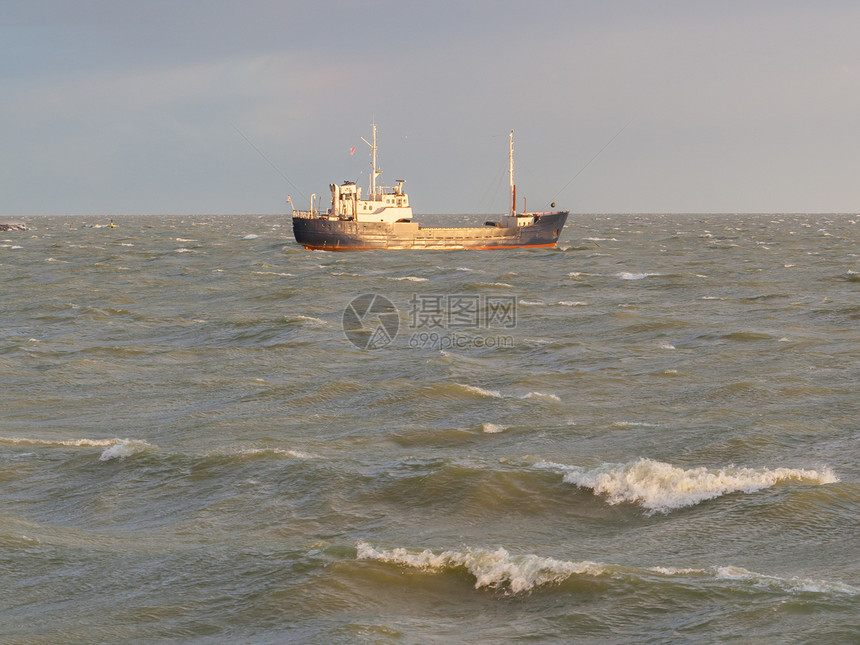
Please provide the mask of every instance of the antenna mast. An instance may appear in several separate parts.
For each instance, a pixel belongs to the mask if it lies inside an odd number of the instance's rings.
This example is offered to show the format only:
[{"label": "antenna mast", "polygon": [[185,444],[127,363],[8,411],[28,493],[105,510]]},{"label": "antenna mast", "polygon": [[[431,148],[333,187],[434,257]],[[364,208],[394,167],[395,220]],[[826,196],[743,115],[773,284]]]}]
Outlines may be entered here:
[{"label": "antenna mast", "polygon": [[372,143],[361,137],[362,141],[371,147],[371,164],[370,187],[370,199],[375,199],[376,191],[376,178],[378,174],[381,174],[381,171],[377,171],[377,148],[376,125],[374,122],[372,125]]},{"label": "antenna mast", "polygon": [[514,152],[513,139],[514,131],[511,129],[510,136],[509,159],[510,200],[509,214],[512,216],[516,216],[516,187],[514,183],[513,150]]}]

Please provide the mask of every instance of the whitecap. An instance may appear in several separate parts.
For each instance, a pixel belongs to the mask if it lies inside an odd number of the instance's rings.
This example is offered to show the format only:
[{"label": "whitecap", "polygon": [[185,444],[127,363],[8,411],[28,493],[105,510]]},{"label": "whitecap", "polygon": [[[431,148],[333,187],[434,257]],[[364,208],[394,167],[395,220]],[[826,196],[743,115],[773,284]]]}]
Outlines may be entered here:
[{"label": "whitecap", "polygon": [[461,384],[457,383],[456,385],[472,393],[477,394],[481,396],[495,398],[502,398],[502,394],[498,391],[485,389],[480,387],[465,384]]},{"label": "whitecap", "polygon": [[661,275],[657,273],[642,273],[625,272],[621,272],[614,275],[624,280],[640,280],[648,277]]},{"label": "whitecap", "polygon": [[482,424],[482,429],[484,433],[492,434],[497,433],[503,432],[507,427],[492,423],[486,422]]},{"label": "whitecap", "polygon": [[317,326],[327,326],[330,324],[328,322],[322,319],[310,316],[300,315],[290,320],[292,321],[305,323]]},{"label": "whitecap", "polygon": [[259,238],[259,235],[253,234],[248,234],[241,238],[243,240],[251,240]]},{"label": "whitecap", "polygon": [[599,576],[606,573],[606,567],[600,563],[588,561],[574,562],[529,554],[513,557],[504,547],[494,550],[470,548],[461,551],[451,550],[437,554],[427,549],[419,553],[411,552],[404,548],[396,548],[388,550],[376,549],[366,542],[358,542],[356,552],[357,559],[389,563],[429,572],[442,572],[448,570],[466,569],[475,579],[475,589],[488,588],[507,591],[514,594],[528,592],[539,586],[559,583],[575,575]]},{"label": "whitecap", "polygon": [[541,301],[537,300],[534,301],[530,300],[520,299],[519,304],[523,306],[543,306],[545,303]]},{"label": "whitecap", "polygon": [[64,446],[79,447],[104,447],[111,446],[124,440],[115,438],[111,439],[87,439],[87,438],[67,440],[49,440],[21,437],[0,437],[0,443],[4,443],[16,445]]},{"label": "whitecap", "polygon": [[711,572],[717,579],[750,582],[757,586],[792,593],[832,593],[850,595],[856,595],[860,592],[860,588],[845,583],[799,578],[795,577],[787,578],[767,575],[750,571],[742,567],[730,566],[712,567]]},{"label": "whitecap", "polygon": [[319,458],[318,456],[304,451],[299,450],[275,448],[247,448],[236,451],[240,455],[245,455],[252,456],[269,454],[282,455],[297,459],[314,459]]},{"label": "whitecap", "polygon": [[145,441],[141,440],[123,439],[115,443],[103,451],[100,457],[100,461],[106,461],[117,458],[122,459],[141,452],[151,447],[151,445]]},{"label": "whitecap", "polygon": [[176,251],[173,252],[180,253],[191,253],[195,252],[190,249],[183,247],[174,250]]},{"label": "whitecap", "polygon": [[560,306],[576,307],[577,306],[588,306],[589,303],[581,301],[559,301],[557,304]]},{"label": "whitecap", "polygon": [[670,343],[664,341],[659,343],[658,347],[662,349],[672,350],[676,349],[676,347]]},{"label": "whitecap", "polygon": [[419,277],[413,276],[406,276],[402,277],[395,277],[389,279],[400,281],[406,281],[421,282],[428,281],[428,278]]},{"label": "whitecap", "polygon": [[772,592],[793,594],[804,593],[821,593],[854,596],[860,594],[860,588],[845,583],[794,577],[787,578],[756,573],[737,566],[716,566],[708,568],[654,566],[645,568],[623,567],[586,560],[580,561],[561,560],[532,554],[512,555],[502,547],[495,549],[465,547],[460,550],[447,550],[437,553],[428,549],[420,551],[397,547],[389,549],[378,549],[366,542],[358,542],[356,546],[356,560],[369,560],[433,574],[465,570],[475,579],[474,589],[488,588],[510,594],[529,593],[541,586],[559,584],[575,576],[583,576],[639,579],[646,573],[669,577],[710,577],[719,581],[740,582]]},{"label": "whitecap", "polygon": [[605,495],[609,504],[636,503],[651,512],[665,513],[735,492],[753,493],[786,481],[795,481],[816,484],[826,484],[840,481],[827,467],[824,471],[784,468],[739,468],[731,466],[716,470],[703,467],[686,469],[645,458],[624,464],[608,464],[592,469],[543,462],[535,467],[556,469],[564,473],[563,478],[565,482],[593,490],[594,494]]},{"label": "whitecap", "polygon": [[549,393],[544,393],[535,391],[531,391],[523,396],[522,398],[527,399],[546,399],[558,402],[562,401],[557,395]]}]

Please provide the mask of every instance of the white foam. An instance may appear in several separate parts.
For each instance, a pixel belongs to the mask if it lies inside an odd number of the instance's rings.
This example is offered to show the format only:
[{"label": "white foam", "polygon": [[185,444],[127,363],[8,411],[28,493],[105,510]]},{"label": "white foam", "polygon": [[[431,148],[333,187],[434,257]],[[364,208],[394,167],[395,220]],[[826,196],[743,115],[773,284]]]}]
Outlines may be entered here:
[{"label": "white foam", "polygon": [[480,387],[458,383],[457,385],[462,388],[472,393],[487,397],[498,398],[502,398],[502,394],[498,391],[485,389]]},{"label": "white foam", "polygon": [[523,396],[523,398],[528,399],[546,399],[558,402],[562,401],[557,395],[549,393],[545,393],[534,391],[532,391]]},{"label": "white foam", "polygon": [[297,459],[316,459],[320,456],[298,450],[275,448],[246,448],[238,451],[238,454],[252,456],[269,454],[282,455]]},{"label": "white foam", "polygon": [[151,447],[146,441],[125,439],[121,440],[104,450],[100,457],[100,461],[106,461],[117,458],[122,459],[141,452]]},{"label": "white foam", "polygon": [[567,306],[571,307],[582,306],[588,306],[589,303],[581,301],[559,301],[557,304],[561,306]]},{"label": "white foam", "polygon": [[428,549],[416,554],[403,548],[378,550],[363,541],[357,544],[357,558],[395,564],[428,572],[440,572],[463,568],[476,578],[475,588],[503,589],[514,594],[528,592],[539,586],[559,583],[575,575],[599,576],[606,572],[606,567],[599,563],[587,561],[578,562],[566,561],[532,555],[512,556],[504,547],[493,551],[487,549],[469,548],[462,551],[446,551],[436,554]]},{"label": "white foam", "polygon": [[831,593],[851,595],[860,594],[860,588],[843,583],[808,579],[794,577],[788,578],[767,575],[753,572],[741,567],[729,566],[712,567],[711,572],[716,579],[750,582],[757,586],[792,593]]},{"label": "white foam", "polygon": [[180,248],[175,250],[176,253],[191,253],[195,252],[190,249],[183,247]]},{"label": "white foam", "polygon": [[609,504],[617,504],[626,502],[635,503],[652,512],[666,513],[672,510],[693,505],[728,494],[738,492],[752,493],[785,481],[796,481],[817,484],[835,483],[839,481],[830,469],[825,469],[821,472],[813,470],[782,468],[738,468],[731,466],[717,470],[704,468],[682,469],[669,464],[644,458],[625,464],[606,464],[598,468],[587,470],[580,467],[546,463],[536,464],[537,467],[556,468],[564,473],[564,482],[591,489],[597,494],[606,495]]},{"label": "white foam", "polygon": [[719,581],[740,582],[772,592],[793,594],[800,593],[822,593],[854,596],[860,594],[860,588],[845,583],[792,577],[786,578],[756,573],[736,566],[716,566],[708,568],[674,567],[655,566],[642,569],[628,566],[623,567],[591,561],[574,562],[529,554],[514,556],[502,547],[495,550],[467,547],[461,550],[448,550],[436,553],[428,549],[419,552],[400,547],[389,549],[377,549],[364,541],[356,544],[356,558],[391,564],[428,573],[442,573],[464,569],[475,577],[475,589],[490,588],[514,594],[530,592],[540,586],[560,583],[576,575],[639,579],[646,574],[657,574],[662,576],[709,577]]},{"label": "white foam", "polygon": [[267,275],[285,277],[294,277],[294,274],[281,272],[263,271],[255,271],[254,274],[257,275]]},{"label": "white foam", "polygon": [[293,320],[317,326],[328,326],[328,322],[319,318],[308,316],[300,315],[293,319]]},{"label": "white foam", "polygon": [[676,347],[670,343],[664,341],[659,343],[658,347],[662,349],[672,350],[676,349]]},{"label": "white foam", "polygon": [[259,235],[253,234],[248,234],[241,238],[243,240],[251,240],[259,238]]},{"label": "white foam", "polygon": [[111,446],[122,440],[116,438],[112,439],[85,439],[63,440],[47,440],[19,437],[0,437],[0,443],[4,443],[18,445],[66,446],[79,447],[100,447]]},{"label": "white foam", "polygon": [[680,575],[690,575],[707,573],[707,570],[695,568],[684,568],[668,567],[657,566],[646,569],[649,571],[667,576]]},{"label": "white foam", "polygon": [[503,432],[507,427],[492,423],[486,422],[482,424],[482,429],[484,433],[490,433],[490,434]]},{"label": "white foam", "polygon": [[625,272],[622,272],[615,274],[617,278],[618,277],[625,280],[640,280],[652,276],[657,276],[661,274],[655,273],[641,273]]},{"label": "white foam", "polygon": [[392,280],[401,281],[408,281],[419,282],[428,281],[428,278],[419,277],[413,276],[405,276],[403,277],[399,277],[391,278]]},{"label": "white foam", "polygon": [[543,306],[545,303],[541,301],[537,300],[533,301],[531,300],[520,299],[518,304],[525,306]]}]

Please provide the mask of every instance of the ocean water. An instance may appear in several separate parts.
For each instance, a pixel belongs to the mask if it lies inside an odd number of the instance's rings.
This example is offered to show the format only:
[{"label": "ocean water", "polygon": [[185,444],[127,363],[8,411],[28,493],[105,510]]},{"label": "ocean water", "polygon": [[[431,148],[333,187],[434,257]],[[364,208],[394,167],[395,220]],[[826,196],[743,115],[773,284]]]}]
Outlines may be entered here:
[{"label": "ocean water", "polygon": [[30,231],[0,233],[0,641],[7,644],[104,643],[794,642],[839,643],[860,641],[860,449],[860,283],[858,215],[572,215],[556,250],[315,253],[296,246],[286,216],[114,217],[46,217],[30,218]]}]

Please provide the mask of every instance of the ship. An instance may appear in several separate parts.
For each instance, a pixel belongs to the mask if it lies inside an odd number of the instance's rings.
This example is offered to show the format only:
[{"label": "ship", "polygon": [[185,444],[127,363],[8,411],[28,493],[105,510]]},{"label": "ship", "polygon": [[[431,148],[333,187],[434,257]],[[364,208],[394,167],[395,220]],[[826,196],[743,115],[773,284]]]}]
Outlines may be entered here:
[{"label": "ship", "polygon": [[321,207],[315,207],[316,194],[311,196],[311,208],[307,210],[292,209],[293,231],[296,241],[307,249],[332,251],[386,249],[391,250],[439,250],[472,249],[478,250],[555,247],[570,212],[566,210],[536,212],[517,212],[516,186],[514,182],[513,143],[514,131],[510,131],[509,161],[510,205],[508,214],[500,217],[498,221],[486,221],[483,226],[423,226],[413,219],[412,208],[404,188],[405,180],[397,180],[394,188],[378,185],[377,180],[382,171],[377,167],[377,132],[373,123],[371,141],[363,140],[370,147],[371,169],[368,194],[362,199],[362,189],[352,181],[345,181],[340,185],[330,184],[331,202],[324,212]]}]

